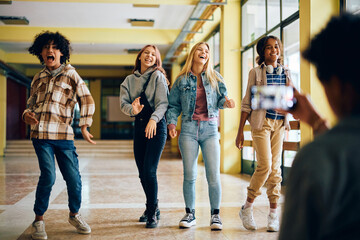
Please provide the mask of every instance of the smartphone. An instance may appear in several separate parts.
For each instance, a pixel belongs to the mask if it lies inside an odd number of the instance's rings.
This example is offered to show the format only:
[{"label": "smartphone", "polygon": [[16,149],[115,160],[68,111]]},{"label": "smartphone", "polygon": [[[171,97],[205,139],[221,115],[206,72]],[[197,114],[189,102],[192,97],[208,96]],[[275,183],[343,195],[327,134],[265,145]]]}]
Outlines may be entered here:
[{"label": "smartphone", "polygon": [[265,86],[253,86],[251,89],[251,107],[253,110],[262,109],[281,109],[288,110],[294,108],[296,103],[296,99],[294,97],[294,91],[293,87],[289,86],[263,85]]}]

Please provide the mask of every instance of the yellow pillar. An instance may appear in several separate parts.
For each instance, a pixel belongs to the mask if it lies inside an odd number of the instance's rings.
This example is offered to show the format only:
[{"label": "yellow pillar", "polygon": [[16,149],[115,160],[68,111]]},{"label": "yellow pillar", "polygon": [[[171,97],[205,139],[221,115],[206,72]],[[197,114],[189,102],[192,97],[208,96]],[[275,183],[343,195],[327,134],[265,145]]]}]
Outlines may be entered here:
[{"label": "yellow pillar", "polygon": [[[4,150],[6,146],[6,109],[7,89],[7,80],[6,76],[2,75],[0,71],[0,156],[4,156]],[[5,62],[6,60],[6,56],[5,52],[0,49],[0,59]]]},{"label": "yellow pillar", "polygon": [[93,116],[93,121],[92,125],[90,129],[91,134],[93,135],[94,139],[101,139],[101,79],[97,79],[94,81],[90,81],[90,91],[95,103],[95,112]]},{"label": "yellow pillar", "polygon": [[240,115],[241,87],[240,83],[241,75],[240,67],[241,65],[241,54],[240,50],[241,46],[240,31],[240,22],[241,18],[240,4],[240,0],[228,0],[226,5],[222,6],[220,32],[220,71],[226,84],[229,98],[233,98],[237,106],[233,109],[229,109],[221,110],[220,117],[220,134],[221,160],[220,171],[223,173],[239,173],[241,169],[241,158],[240,151],[235,147],[235,143]]},{"label": "yellow pillar", "polygon": [[[181,68],[179,64],[176,62],[175,61],[172,65],[171,78],[171,86],[173,85],[176,80],[176,76],[180,73]],[[171,152],[174,153],[179,153],[178,146],[178,137],[171,139]],[[181,120],[179,116],[176,129],[178,132],[179,133],[180,133],[181,125]]]},{"label": "yellow pillar", "polygon": [[0,156],[4,156],[4,150],[6,146],[6,107],[7,89],[7,80],[5,76],[1,74],[0,75]]},{"label": "yellow pillar", "polygon": [[[3,76],[0,72],[0,157],[5,155],[4,154],[4,150],[6,146],[6,101],[7,85],[6,87],[7,80],[5,76]],[[0,159],[0,173],[4,174],[5,172],[5,162]],[[1,180],[2,184],[0,186],[0,190],[1,192],[5,192],[6,188],[6,182]],[[0,200],[1,202],[5,202],[6,197],[4,193],[0,195]]]},{"label": "yellow pillar", "polygon": [[[315,1],[309,0],[299,1],[300,23],[300,50],[303,51],[308,46],[310,39],[324,27],[330,18],[331,16],[339,14],[340,5],[338,0],[319,0]],[[303,92],[309,94],[313,102],[322,115],[333,124],[337,121],[329,106],[323,89],[316,75],[316,68],[303,59],[302,58],[300,63],[301,79],[301,88]],[[301,146],[302,146],[313,139],[312,129],[305,124],[301,124]]]}]

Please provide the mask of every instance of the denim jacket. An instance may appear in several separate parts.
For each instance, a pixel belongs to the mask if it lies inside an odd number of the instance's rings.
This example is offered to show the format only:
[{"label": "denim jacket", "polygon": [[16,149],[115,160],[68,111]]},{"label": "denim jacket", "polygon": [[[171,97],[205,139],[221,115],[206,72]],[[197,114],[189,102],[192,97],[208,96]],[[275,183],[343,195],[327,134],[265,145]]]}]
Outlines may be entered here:
[{"label": "denim jacket", "polygon": [[[190,72],[187,77],[183,75],[177,78],[171,89],[170,93],[168,97],[169,103],[168,109],[166,115],[167,123],[176,125],[178,116],[182,113],[182,121],[186,120],[191,121],[195,110],[195,106],[197,89],[197,77]],[[201,74],[202,78],[202,82],[205,89],[207,105],[208,115],[209,118],[217,117],[219,113],[219,109],[223,109],[223,106],[226,100],[225,97],[227,95],[227,91],[224,82],[218,82],[218,90],[212,88],[208,79],[204,71]],[[221,75],[216,72],[218,77],[221,79],[223,79]]]}]

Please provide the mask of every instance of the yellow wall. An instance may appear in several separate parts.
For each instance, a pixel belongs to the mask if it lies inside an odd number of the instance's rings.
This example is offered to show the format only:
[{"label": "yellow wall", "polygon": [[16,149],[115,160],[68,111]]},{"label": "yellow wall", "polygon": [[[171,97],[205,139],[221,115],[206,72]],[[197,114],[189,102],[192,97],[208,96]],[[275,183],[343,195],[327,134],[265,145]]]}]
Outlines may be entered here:
[{"label": "yellow wall", "polygon": [[[75,67],[78,73],[83,79],[92,78],[116,78],[125,77],[130,74],[131,74],[131,69],[124,69],[120,67],[116,69],[102,68],[79,68]],[[26,72],[25,76],[32,77],[37,73],[43,68],[40,64],[38,67],[34,68],[27,68],[25,74]]]},{"label": "yellow wall", "polygon": [[93,121],[92,125],[90,129],[91,134],[92,134],[94,139],[101,139],[101,79],[97,79],[93,81],[90,81],[90,89],[89,89],[93,98],[95,102],[95,112],[93,116]]},{"label": "yellow wall", "polygon": [[6,108],[7,84],[7,80],[5,76],[1,74],[0,75],[0,156],[3,156],[4,154],[4,150],[6,146]]},{"label": "yellow wall", "polygon": [[[136,56],[135,54],[125,55],[118,55],[88,54],[72,54],[70,58],[70,64],[75,65],[97,65],[102,64],[100,65],[117,66],[124,66],[133,65],[135,60]],[[34,56],[29,54],[17,53],[7,53],[7,62],[15,64],[40,64],[39,60]]]},{"label": "yellow wall", "polygon": [[221,22],[220,29],[220,71],[226,84],[229,98],[233,98],[237,106],[233,109],[226,109],[221,111],[220,116],[220,128],[221,160],[221,172],[226,173],[239,173],[241,169],[241,160],[240,151],[235,146],[235,141],[240,115],[241,87],[240,83],[241,75],[240,67],[241,65],[241,54],[240,50],[241,46],[240,35],[240,0],[228,0],[226,5],[222,6]]},{"label": "yellow wall", "polygon": [[[319,0],[315,1],[307,0],[302,0],[300,3],[300,50],[304,50],[308,45],[312,37],[324,27],[332,15],[339,15],[339,0]],[[316,68],[303,59],[302,58],[300,64],[301,78],[301,88],[303,92],[309,94],[313,102],[322,115],[333,124],[337,121],[329,106],[323,89],[316,75]],[[313,139],[312,129],[305,124],[301,124],[301,146],[302,146]]]}]

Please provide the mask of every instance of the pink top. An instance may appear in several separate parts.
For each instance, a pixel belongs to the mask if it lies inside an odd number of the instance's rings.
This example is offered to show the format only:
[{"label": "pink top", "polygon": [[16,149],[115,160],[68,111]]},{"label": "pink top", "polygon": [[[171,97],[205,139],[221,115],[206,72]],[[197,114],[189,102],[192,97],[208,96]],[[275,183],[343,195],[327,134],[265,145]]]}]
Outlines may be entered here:
[{"label": "pink top", "polygon": [[206,98],[205,89],[203,85],[201,83],[197,88],[196,102],[195,106],[195,110],[193,116],[193,120],[204,121],[208,121],[208,115],[207,102]]},{"label": "pink top", "polygon": [[[197,87],[197,93],[196,97],[195,110],[192,119],[198,121],[207,121],[212,120],[217,118],[208,118],[208,113],[206,96],[205,89],[203,85],[201,83],[201,85]],[[169,130],[175,129],[176,128],[175,124],[169,124],[168,127]]]}]

